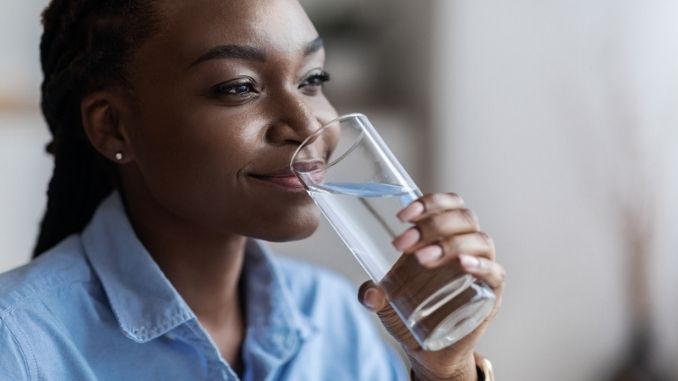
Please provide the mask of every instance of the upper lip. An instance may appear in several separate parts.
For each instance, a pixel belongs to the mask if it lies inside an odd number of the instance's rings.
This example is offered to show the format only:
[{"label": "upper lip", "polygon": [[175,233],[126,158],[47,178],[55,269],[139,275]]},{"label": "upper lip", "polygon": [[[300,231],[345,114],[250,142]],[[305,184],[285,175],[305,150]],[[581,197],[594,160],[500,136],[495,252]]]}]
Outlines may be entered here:
[{"label": "upper lip", "polygon": [[[289,165],[274,170],[268,171],[263,171],[260,173],[250,173],[250,176],[259,177],[290,177],[295,176],[291,169]],[[325,167],[325,162],[321,160],[313,160],[311,161],[296,162],[294,165],[296,170],[303,172],[309,172],[316,171]]]},{"label": "upper lip", "polygon": [[250,173],[251,176],[258,177],[289,177],[294,176],[289,167],[284,167],[286,168],[281,168],[270,172],[262,173]]}]

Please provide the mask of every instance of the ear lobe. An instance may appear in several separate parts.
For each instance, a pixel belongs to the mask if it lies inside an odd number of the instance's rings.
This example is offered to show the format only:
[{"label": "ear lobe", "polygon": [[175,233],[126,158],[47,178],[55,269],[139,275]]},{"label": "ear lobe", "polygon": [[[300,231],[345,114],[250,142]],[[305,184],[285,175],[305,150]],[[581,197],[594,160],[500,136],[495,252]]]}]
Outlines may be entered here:
[{"label": "ear lobe", "polygon": [[[81,117],[84,130],[90,142],[97,151],[104,156],[117,163],[124,163],[130,161],[132,154],[127,136],[124,130],[121,116],[123,110],[121,102],[114,94],[106,90],[102,90],[88,94],[81,102]],[[118,153],[124,153],[123,158],[119,160],[116,157]]]}]

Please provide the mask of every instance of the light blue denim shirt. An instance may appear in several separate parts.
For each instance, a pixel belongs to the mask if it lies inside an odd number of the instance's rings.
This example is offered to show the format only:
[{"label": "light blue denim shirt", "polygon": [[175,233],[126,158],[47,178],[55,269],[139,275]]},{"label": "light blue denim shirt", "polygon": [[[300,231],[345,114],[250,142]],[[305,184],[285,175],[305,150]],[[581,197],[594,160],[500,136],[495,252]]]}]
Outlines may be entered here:
[{"label": "light blue denim shirt", "polygon": [[[114,193],[103,202],[82,234],[71,236],[32,263],[0,276],[0,381],[25,380],[126,380],[236,380],[240,379],[219,354],[218,350],[189,307],[158,267],[136,236],[128,220],[119,194]],[[408,376],[400,359],[381,339],[366,313],[358,303],[352,286],[333,273],[289,259],[272,256],[260,242],[249,241],[244,265],[247,327],[242,349],[244,372],[242,379],[248,381],[279,380],[371,380],[407,380]]]}]

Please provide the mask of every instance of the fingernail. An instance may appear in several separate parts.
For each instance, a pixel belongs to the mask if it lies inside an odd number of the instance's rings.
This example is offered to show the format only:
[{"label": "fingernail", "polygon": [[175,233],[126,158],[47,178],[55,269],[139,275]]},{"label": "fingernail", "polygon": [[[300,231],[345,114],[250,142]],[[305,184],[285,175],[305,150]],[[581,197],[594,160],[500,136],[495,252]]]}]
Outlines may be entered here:
[{"label": "fingernail", "polygon": [[469,269],[476,269],[480,267],[480,261],[476,257],[468,255],[461,255],[459,256],[462,267]]},{"label": "fingernail", "polygon": [[402,222],[409,221],[416,217],[424,212],[424,204],[418,201],[411,204],[399,212],[397,216]]},{"label": "fingernail", "polygon": [[433,245],[422,248],[415,253],[420,263],[423,264],[429,263],[438,259],[442,256],[442,248],[438,245]]},{"label": "fingernail", "polygon": [[369,288],[369,289],[365,291],[363,298],[363,304],[367,307],[371,309],[375,309],[375,304],[374,300],[373,300],[376,294],[376,290],[373,288]]},{"label": "fingernail", "polygon": [[418,228],[410,228],[402,234],[394,239],[392,243],[398,251],[403,251],[416,243],[420,240],[420,234]]}]

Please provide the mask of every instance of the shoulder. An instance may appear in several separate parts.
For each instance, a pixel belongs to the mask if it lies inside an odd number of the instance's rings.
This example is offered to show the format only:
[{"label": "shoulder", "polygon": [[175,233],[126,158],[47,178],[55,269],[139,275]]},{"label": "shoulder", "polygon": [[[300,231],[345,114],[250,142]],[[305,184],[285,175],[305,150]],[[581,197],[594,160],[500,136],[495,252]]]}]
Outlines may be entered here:
[{"label": "shoulder", "polygon": [[83,254],[83,250],[78,236],[71,236],[38,258],[23,266],[0,275],[0,320],[11,311],[23,308],[30,304],[38,302],[58,293],[65,288],[81,282],[89,282],[92,278],[92,274]]},{"label": "shoulder", "polygon": [[[13,332],[12,338],[24,347],[35,346],[36,337],[44,333],[44,337],[55,337],[54,332],[61,330],[62,326],[71,321],[79,319],[78,311],[87,311],[88,305],[92,303],[92,296],[99,294],[99,287],[84,255],[79,237],[74,235],[68,238],[38,258],[23,266],[0,275],[0,323],[7,332]],[[10,336],[6,335],[0,340],[0,346],[6,345]]]},{"label": "shoulder", "polygon": [[0,275],[0,345],[3,349],[0,353],[0,369],[9,374],[11,380],[33,379],[37,377],[36,347],[39,343],[35,342],[37,331],[50,331],[49,326],[59,324],[59,317],[72,307],[68,290],[73,287],[91,281],[91,274],[84,258],[78,237],[73,236],[64,240],[58,245],[35,260],[23,266]]},{"label": "shoulder", "polygon": [[19,333],[9,327],[6,322],[0,319],[0,347],[2,347],[2,351],[0,351],[0,366],[2,376],[7,377],[11,380],[29,380],[34,372],[30,371],[34,368],[34,358],[26,353],[20,342]]}]

